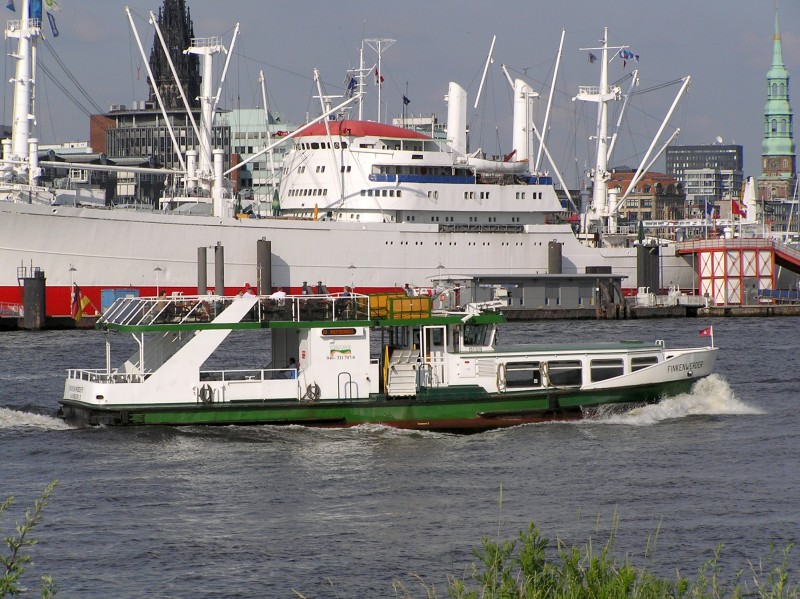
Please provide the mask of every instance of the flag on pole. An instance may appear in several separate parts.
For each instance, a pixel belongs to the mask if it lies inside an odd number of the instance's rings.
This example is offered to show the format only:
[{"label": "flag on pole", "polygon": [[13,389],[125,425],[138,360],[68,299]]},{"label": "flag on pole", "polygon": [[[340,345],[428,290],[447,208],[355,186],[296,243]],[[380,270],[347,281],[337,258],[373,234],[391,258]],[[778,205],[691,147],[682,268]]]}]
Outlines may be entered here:
[{"label": "flag on pole", "polygon": [[596,62],[597,58],[593,53],[589,52],[588,56],[588,60],[591,64],[592,63]]},{"label": "flag on pole", "polygon": [[80,320],[86,307],[92,303],[89,298],[83,294],[79,286],[75,283],[73,290],[71,301],[72,317],[76,322]]},{"label": "flag on pole", "polygon": [[14,1],[12,0],[8,0],[6,5],[7,6],[5,7],[13,12],[15,12],[15,8]]},{"label": "flag on pole", "polygon": [[57,12],[61,10],[61,7],[57,0],[44,0],[45,4],[46,10],[52,12]]},{"label": "flag on pole", "polygon": [[351,76],[348,83],[347,88],[348,97],[352,97],[356,89],[357,85],[357,81],[355,77]]},{"label": "flag on pole", "polygon": [[54,15],[50,12],[46,12],[47,17],[51,28],[52,34],[54,38],[59,36],[59,32],[56,23]]},{"label": "flag on pole", "polygon": [[41,21],[42,17],[42,0],[30,0],[29,14],[29,18],[33,19],[37,19]]},{"label": "flag on pole", "polygon": [[408,99],[404,94],[403,96],[403,103],[404,105],[408,105],[410,103],[410,99]]},{"label": "flag on pole", "polygon": [[732,199],[731,202],[732,215],[738,215],[742,217],[746,217],[745,211],[739,203],[735,199]]},{"label": "flag on pole", "polygon": [[384,78],[383,76],[379,74],[378,68],[376,68],[375,71],[375,81],[376,85],[380,85],[384,82]]},{"label": "flag on pole", "polygon": [[699,336],[702,337],[710,337],[712,336],[713,326],[709,326],[699,331]]}]

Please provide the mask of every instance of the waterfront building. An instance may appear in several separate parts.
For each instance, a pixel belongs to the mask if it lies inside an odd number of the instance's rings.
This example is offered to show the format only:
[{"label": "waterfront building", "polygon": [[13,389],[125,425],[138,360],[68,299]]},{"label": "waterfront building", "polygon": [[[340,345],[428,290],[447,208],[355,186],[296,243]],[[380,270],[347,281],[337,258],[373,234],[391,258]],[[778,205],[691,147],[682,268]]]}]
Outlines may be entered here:
[{"label": "waterfront building", "polygon": [[681,183],[686,196],[686,218],[702,218],[706,215],[719,215],[719,206],[724,200],[729,204],[731,199],[740,200],[743,193],[744,178],[743,169],[743,145],[716,143],[714,144],[670,146],[665,150],[666,174]]},{"label": "waterfront building", "polygon": [[[653,172],[647,172],[627,197],[624,204],[619,210],[621,223],[626,221],[631,224],[649,220],[679,220],[685,218],[685,202],[686,196],[680,183],[674,178],[663,173]],[[626,191],[635,173],[634,169],[623,167],[612,170],[608,184],[609,190],[616,190],[619,198]]]},{"label": "waterfront building", "polygon": [[[239,108],[218,114],[217,122],[230,130],[230,147],[236,163],[246,160],[296,129],[296,125],[287,123],[281,114],[270,111],[268,126],[263,108]],[[277,188],[284,157],[292,146],[292,142],[288,141],[275,147],[271,153],[262,154],[238,171],[239,193],[243,205],[255,203],[254,209],[261,215],[272,214],[272,199]]]}]

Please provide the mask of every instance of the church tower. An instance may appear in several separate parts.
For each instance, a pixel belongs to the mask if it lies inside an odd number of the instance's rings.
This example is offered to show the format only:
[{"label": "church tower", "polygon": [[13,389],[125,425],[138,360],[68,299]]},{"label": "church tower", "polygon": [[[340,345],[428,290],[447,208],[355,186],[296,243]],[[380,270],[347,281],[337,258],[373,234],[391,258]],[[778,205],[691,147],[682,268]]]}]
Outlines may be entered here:
[{"label": "church tower", "polygon": [[[199,56],[195,54],[184,54],[183,51],[190,47],[194,35],[192,22],[185,0],[164,0],[163,7],[159,9],[158,24],[170,53],[170,57],[175,67],[190,105],[195,108],[199,106],[201,79],[199,64]],[[184,109],[183,102],[157,34],[155,34],[149,61],[152,72],[166,109]],[[151,85],[150,100],[157,107],[157,101]]]},{"label": "church tower", "polygon": [[793,119],[789,91],[789,75],[783,62],[781,42],[778,20],[778,0],[775,1],[775,27],[773,41],[773,55],[772,64],[767,73],[767,98],[764,117],[764,137],[762,145],[762,173],[758,180],[759,200],[782,199],[790,199],[794,193],[796,178],[796,157],[793,133]]}]

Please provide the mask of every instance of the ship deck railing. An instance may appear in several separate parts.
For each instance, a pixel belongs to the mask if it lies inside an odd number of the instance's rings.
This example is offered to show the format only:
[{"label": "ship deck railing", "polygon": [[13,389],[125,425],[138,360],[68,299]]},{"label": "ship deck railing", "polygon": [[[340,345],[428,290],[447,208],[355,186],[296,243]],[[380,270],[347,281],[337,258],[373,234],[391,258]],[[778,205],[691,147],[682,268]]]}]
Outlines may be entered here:
[{"label": "ship deck railing", "polygon": [[[296,379],[298,374],[296,370],[289,368],[249,368],[251,369],[206,370],[200,371],[199,378],[200,382],[260,382],[274,380]],[[83,381],[102,384],[127,383],[141,383],[148,377],[150,373],[110,371],[106,369],[68,369],[68,379],[76,381]]]},{"label": "ship deck railing", "polygon": [[[236,325],[244,324],[255,328],[276,323],[292,323],[301,324],[388,320],[404,320],[430,317],[432,304],[431,297],[408,297],[402,292],[367,294],[337,293],[306,295],[283,295],[275,294],[258,296],[252,309]],[[152,328],[156,330],[203,328],[215,328],[214,319],[241,296],[206,295],[188,296],[176,293],[168,296],[152,297],[131,297],[119,298],[102,314],[97,323],[98,328]],[[219,326],[230,327],[232,323],[224,323]]]}]

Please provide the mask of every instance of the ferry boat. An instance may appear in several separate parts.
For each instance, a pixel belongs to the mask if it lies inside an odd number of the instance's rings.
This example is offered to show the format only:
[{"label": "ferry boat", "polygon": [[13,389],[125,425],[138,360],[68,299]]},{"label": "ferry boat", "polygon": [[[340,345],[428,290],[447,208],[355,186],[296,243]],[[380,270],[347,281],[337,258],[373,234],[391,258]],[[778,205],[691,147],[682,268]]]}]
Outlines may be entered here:
[{"label": "ferry boat", "polygon": [[[8,35],[18,39],[13,143],[4,144],[3,182],[0,186],[0,302],[20,303],[21,280],[43,273],[46,279],[46,314],[71,315],[76,284],[90,303],[84,315],[100,314],[120,295],[153,295],[161,287],[187,294],[203,292],[198,273],[210,268],[197,257],[201,248],[225,248],[215,256],[215,273],[225,271],[214,292],[225,296],[253,280],[258,240],[269,240],[271,247],[269,277],[255,282],[261,292],[276,285],[297,293],[304,281],[347,281],[366,292],[397,291],[405,283],[427,288],[435,277],[454,275],[476,279],[486,275],[525,276],[547,274],[550,243],[561,244],[561,274],[584,274],[591,267],[608,267],[623,278],[623,292],[634,296],[637,286],[637,251],[632,243],[615,246],[595,242],[600,237],[590,232],[579,238],[572,224],[559,218],[565,210],[554,188],[552,175],[532,170],[532,107],[536,94],[521,78],[514,81],[514,146],[508,155],[494,158],[467,146],[467,90],[452,82],[448,90],[447,140],[347,114],[347,110],[362,99],[370,69],[361,69],[355,94],[334,107],[320,89],[326,107],[318,117],[284,138],[295,143],[284,162],[279,199],[281,216],[249,219],[238,213],[222,169],[222,149],[210,151],[214,96],[211,79],[203,79],[200,164],[195,164],[196,152],[187,152],[187,171],[179,176],[181,185],[164,205],[183,204],[205,209],[204,215],[170,210],[143,211],[55,205],[51,191],[37,184],[40,167],[35,141],[30,136],[32,50],[42,30],[39,19],[22,19],[9,24]],[[692,262],[665,246],[660,253],[662,279],[683,289],[695,288]],[[617,89],[606,94],[608,52],[603,51],[603,86],[581,89],[577,98],[604,104],[620,96]],[[608,201],[600,211],[586,207],[588,219],[607,218]],[[208,40],[197,39],[197,51],[211,51]],[[604,168],[597,168],[598,182],[607,175]],[[23,0],[23,14],[28,14],[29,0]]]},{"label": "ferry boat", "polygon": [[[696,381],[712,373],[717,353],[712,336],[710,346],[680,349],[668,349],[663,341],[631,341],[497,347],[497,326],[504,321],[495,302],[457,306],[433,306],[441,300],[397,294],[355,294],[349,290],[343,293],[291,296],[281,292],[267,296],[170,296],[118,299],[97,324],[106,334],[106,365],[99,369],[69,369],[59,412],[66,421],[83,425],[294,425],[321,427],[348,427],[370,423],[406,429],[469,432],[552,420],[575,419],[603,406],[650,402],[689,390]],[[204,366],[233,331],[243,330],[257,340],[256,354],[272,356],[271,364],[261,368],[211,369]],[[111,363],[113,333],[129,333],[136,339],[136,352],[121,363]]]}]

